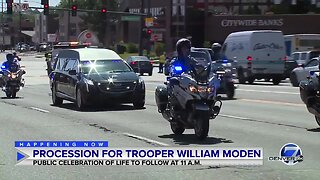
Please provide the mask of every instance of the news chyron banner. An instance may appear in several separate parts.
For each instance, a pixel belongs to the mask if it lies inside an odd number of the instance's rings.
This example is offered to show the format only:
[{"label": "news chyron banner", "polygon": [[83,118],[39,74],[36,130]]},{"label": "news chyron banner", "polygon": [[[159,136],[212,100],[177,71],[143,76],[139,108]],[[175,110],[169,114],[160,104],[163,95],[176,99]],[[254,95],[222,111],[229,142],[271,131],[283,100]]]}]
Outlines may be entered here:
[{"label": "news chyron banner", "polygon": [[213,147],[155,147],[135,148],[131,147],[123,148],[111,148],[107,141],[15,141],[15,147],[17,151],[17,165],[50,166],[135,166],[196,166],[240,166],[252,166],[263,165],[263,148],[255,148]]}]

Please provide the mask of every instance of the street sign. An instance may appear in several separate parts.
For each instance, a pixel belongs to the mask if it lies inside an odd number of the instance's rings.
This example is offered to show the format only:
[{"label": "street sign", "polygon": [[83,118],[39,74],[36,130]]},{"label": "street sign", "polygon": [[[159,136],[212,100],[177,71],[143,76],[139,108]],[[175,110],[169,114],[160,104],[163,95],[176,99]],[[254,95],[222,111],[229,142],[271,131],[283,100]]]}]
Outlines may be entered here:
[{"label": "street sign", "polygon": [[86,38],[90,39],[92,36],[93,35],[89,32],[87,33],[86,33],[85,37],[86,35]]},{"label": "street sign", "polygon": [[154,41],[163,41],[163,34],[161,33],[155,33],[151,35],[151,39]]},{"label": "street sign", "polygon": [[152,27],[153,25],[154,18],[150,17],[152,18],[145,18],[145,26],[148,27]]},{"label": "street sign", "polygon": [[24,11],[29,9],[29,3],[13,3],[13,8],[14,12],[19,12]]},{"label": "street sign", "polygon": [[140,21],[140,17],[138,16],[121,16],[121,20],[124,21]]},{"label": "street sign", "polygon": [[47,36],[48,42],[56,42],[57,39],[57,35],[55,34],[48,34]]}]

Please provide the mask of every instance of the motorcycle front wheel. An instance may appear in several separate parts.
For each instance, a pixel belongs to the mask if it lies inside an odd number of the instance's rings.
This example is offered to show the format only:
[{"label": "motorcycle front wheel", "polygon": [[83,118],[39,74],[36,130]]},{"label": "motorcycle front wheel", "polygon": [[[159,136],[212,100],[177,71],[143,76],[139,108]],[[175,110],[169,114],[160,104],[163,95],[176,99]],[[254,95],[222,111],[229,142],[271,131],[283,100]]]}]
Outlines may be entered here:
[{"label": "motorcycle front wheel", "polygon": [[182,133],[186,130],[185,129],[181,123],[177,122],[170,122],[171,129],[175,135],[179,135],[184,134]]},{"label": "motorcycle front wheel", "polygon": [[18,92],[14,91],[13,91],[11,95],[12,98],[16,98],[16,93]]},{"label": "motorcycle front wheel", "polygon": [[209,113],[202,113],[198,115],[198,117],[195,122],[194,127],[196,137],[200,140],[204,140],[208,135],[209,129],[209,117],[210,119]]},{"label": "motorcycle front wheel", "polygon": [[320,126],[320,117],[316,116],[315,117],[316,121],[319,126]]},{"label": "motorcycle front wheel", "polygon": [[12,94],[10,91],[7,91],[6,93],[6,97],[9,98],[11,98]]}]

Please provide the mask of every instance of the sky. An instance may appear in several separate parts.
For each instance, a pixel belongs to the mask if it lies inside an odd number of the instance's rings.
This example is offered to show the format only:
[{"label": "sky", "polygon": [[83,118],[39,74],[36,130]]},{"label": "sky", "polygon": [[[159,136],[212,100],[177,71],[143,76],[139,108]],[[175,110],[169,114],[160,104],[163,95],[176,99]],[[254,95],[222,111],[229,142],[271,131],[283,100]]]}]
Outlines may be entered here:
[{"label": "sky", "polygon": [[[42,0],[19,0],[23,3],[24,2],[29,2],[29,6],[34,7],[42,7],[41,3],[40,5],[41,1]],[[55,6],[59,4],[60,0],[49,0],[49,6]],[[20,1],[18,0],[14,0],[15,3],[17,3]]]}]

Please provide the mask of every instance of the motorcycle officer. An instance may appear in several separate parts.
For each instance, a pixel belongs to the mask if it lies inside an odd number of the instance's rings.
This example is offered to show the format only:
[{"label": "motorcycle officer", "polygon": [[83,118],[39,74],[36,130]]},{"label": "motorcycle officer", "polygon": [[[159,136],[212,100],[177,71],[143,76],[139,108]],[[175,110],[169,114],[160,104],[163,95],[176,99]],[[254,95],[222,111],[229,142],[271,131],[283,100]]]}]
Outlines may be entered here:
[{"label": "motorcycle officer", "polygon": [[220,55],[220,51],[222,46],[220,45],[222,44],[217,43],[213,43],[211,48],[214,53],[214,57],[213,58],[215,61],[220,59],[221,58]]},{"label": "motorcycle officer", "polygon": [[[183,38],[179,40],[178,40],[176,44],[177,57],[172,60],[170,64],[170,75],[173,76],[177,74],[186,73],[187,73],[191,70],[196,66],[197,62],[195,59],[190,56],[191,48],[191,41],[187,39]],[[173,69],[176,66],[180,66],[182,67],[182,71],[180,72],[178,72]]]},{"label": "motorcycle officer", "polygon": [[[7,54],[6,56],[6,60],[2,65],[2,67],[4,67],[10,70],[11,71],[17,71],[20,67],[20,65],[16,59],[15,61],[15,57],[14,55],[10,53],[11,54]],[[12,70],[12,68],[17,68],[14,70]]]}]

